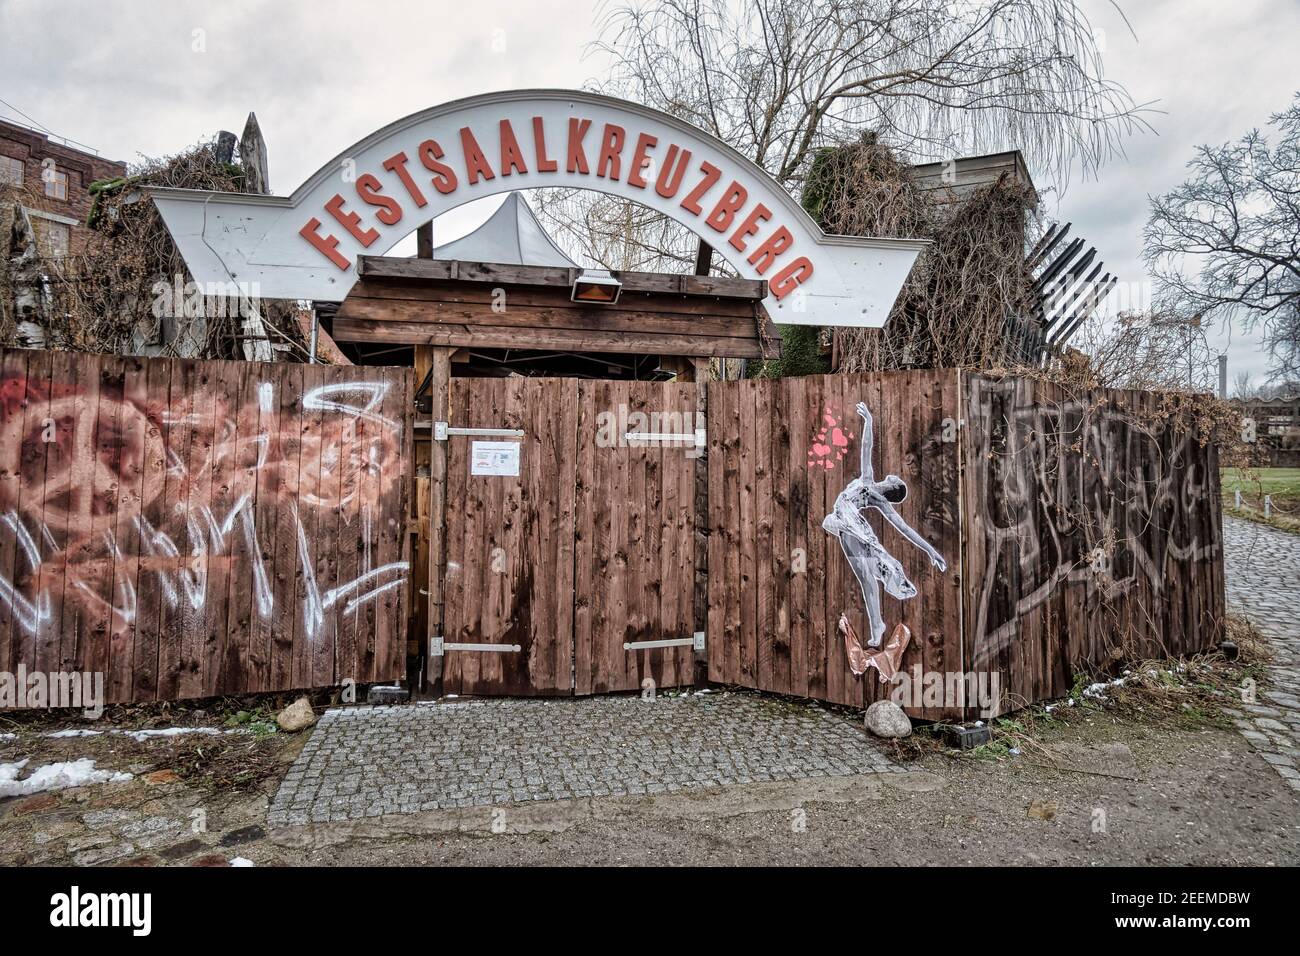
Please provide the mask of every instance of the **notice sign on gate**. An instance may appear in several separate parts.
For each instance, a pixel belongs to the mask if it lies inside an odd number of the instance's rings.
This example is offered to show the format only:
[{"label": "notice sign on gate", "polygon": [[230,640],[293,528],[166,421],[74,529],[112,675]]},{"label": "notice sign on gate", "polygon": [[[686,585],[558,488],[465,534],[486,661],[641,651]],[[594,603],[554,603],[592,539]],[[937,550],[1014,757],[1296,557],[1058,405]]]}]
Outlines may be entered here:
[{"label": "notice sign on gate", "polygon": [[518,476],[520,472],[520,443],[511,441],[473,441],[471,452],[471,475],[500,476]]}]

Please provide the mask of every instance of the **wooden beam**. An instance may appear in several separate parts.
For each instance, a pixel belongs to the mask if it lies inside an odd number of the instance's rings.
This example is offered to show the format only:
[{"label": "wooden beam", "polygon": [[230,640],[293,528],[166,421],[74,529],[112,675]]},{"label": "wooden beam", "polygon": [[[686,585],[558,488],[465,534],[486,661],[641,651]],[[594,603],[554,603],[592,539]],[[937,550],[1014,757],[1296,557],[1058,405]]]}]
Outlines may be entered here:
[{"label": "wooden beam", "polygon": [[712,268],[713,250],[710,245],[701,239],[698,244],[696,261],[695,266],[695,275],[700,276],[708,276]]},{"label": "wooden beam", "polygon": [[[508,299],[506,308],[496,312],[488,304],[443,302],[349,296],[335,316],[335,330],[339,319],[364,319],[426,323],[432,326],[475,326],[512,327],[527,330],[569,329],[577,331],[617,333],[632,332],[693,336],[740,338],[755,340],[758,336],[752,309],[742,316],[714,316],[706,314],[643,312],[587,306],[576,307],[567,302],[531,305]],[[688,348],[683,354],[703,354],[702,350]]]},{"label": "wooden beam", "polygon": [[357,282],[350,291],[346,302],[358,298],[402,300],[425,303],[480,304],[482,313],[508,311],[518,306],[562,308],[587,311],[592,314],[606,314],[616,312],[665,312],[681,314],[727,316],[745,319],[753,316],[755,300],[747,298],[690,295],[624,289],[617,302],[597,304],[571,301],[571,287],[505,286],[445,280],[410,281],[370,277]]},{"label": "wooden beam", "polygon": [[456,348],[504,348],[552,351],[611,352],[617,353],[699,355],[739,358],[764,358],[763,350],[756,339],[731,337],[557,329],[534,329],[525,334],[519,327],[450,325],[413,321],[392,321],[344,318],[340,315],[334,321],[335,338],[340,341],[436,346]]},{"label": "wooden beam", "polygon": [[[430,454],[429,549],[427,586],[428,594],[428,625],[425,650],[427,656],[429,641],[443,634],[445,601],[443,576],[446,496],[447,454],[446,442],[431,440]],[[449,390],[451,378],[450,348],[436,347],[431,350],[432,374],[430,389],[432,421],[447,421]],[[443,656],[426,658],[426,692],[441,697]]]},{"label": "wooden beam", "polygon": [[[357,275],[362,278],[389,278],[415,280],[450,280],[504,284],[571,287],[581,271],[575,268],[559,268],[412,258],[359,256],[357,262]],[[756,299],[761,300],[767,296],[767,281],[713,276],[690,276],[626,271],[613,273],[622,283],[625,291],[646,291]]]},{"label": "wooden beam", "polygon": [[426,260],[431,260],[433,257],[433,240],[432,221],[417,228],[417,257]]}]

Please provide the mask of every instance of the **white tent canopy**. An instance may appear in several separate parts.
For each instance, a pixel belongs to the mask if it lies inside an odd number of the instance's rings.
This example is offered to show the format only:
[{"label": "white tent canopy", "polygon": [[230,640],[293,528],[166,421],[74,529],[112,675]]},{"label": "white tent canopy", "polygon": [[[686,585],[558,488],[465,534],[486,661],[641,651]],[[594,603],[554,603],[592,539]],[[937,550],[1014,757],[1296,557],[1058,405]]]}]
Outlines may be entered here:
[{"label": "white tent canopy", "polygon": [[474,231],[460,238],[434,248],[434,259],[535,266],[576,267],[576,263],[567,256],[547,234],[520,193],[512,192],[493,215]]}]

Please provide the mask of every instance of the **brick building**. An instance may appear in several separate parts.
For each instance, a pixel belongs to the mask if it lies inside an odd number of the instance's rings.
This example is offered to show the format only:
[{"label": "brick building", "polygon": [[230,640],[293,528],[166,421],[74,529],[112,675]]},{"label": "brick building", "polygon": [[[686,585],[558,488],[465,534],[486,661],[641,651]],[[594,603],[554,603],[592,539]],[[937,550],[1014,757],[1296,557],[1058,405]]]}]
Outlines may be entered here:
[{"label": "brick building", "polygon": [[0,187],[19,187],[22,204],[45,255],[57,256],[75,254],[84,247],[88,231],[85,224],[90,207],[89,185],[94,181],[126,175],[125,163],[104,159],[94,154],[54,141],[40,131],[0,119]]}]

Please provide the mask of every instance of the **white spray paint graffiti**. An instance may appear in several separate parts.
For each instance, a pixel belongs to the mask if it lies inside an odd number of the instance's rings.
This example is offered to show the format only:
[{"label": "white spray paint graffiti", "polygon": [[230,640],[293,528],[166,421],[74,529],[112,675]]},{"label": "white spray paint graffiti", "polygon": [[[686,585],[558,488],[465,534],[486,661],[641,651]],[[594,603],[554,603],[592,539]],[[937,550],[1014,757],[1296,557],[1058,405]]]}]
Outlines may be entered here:
[{"label": "white spray paint graffiti", "polygon": [[[318,640],[331,613],[355,613],[406,584],[408,562],[377,563],[374,543],[380,499],[400,478],[401,423],[381,414],[389,382],[359,381],[321,385],[301,394],[301,416],[286,414],[279,428],[274,427],[281,399],[273,382],[258,383],[255,402],[240,408],[217,407],[189,395],[180,408],[146,408],[102,394],[96,404],[74,398],[75,385],[47,397],[23,381],[5,380],[5,395],[27,395],[27,403],[8,406],[0,430],[0,453],[13,480],[0,487],[0,542],[19,561],[11,576],[0,572],[0,602],[25,636],[58,641],[55,601],[77,601],[85,615],[106,619],[112,634],[135,625],[142,590],[153,585],[167,607],[203,615],[229,597],[224,589],[209,587],[212,568],[247,564],[255,617],[269,623],[279,609],[264,546],[276,527],[259,527],[259,519],[290,509],[297,544],[278,543],[297,551],[305,636]],[[300,508],[360,522],[356,574],[321,591],[312,541]],[[60,448],[77,450],[58,456],[62,472],[41,470],[25,475],[19,449],[41,437],[24,434],[24,427],[54,419]],[[164,483],[175,494],[170,510],[160,507]],[[171,434],[193,437],[193,448],[168,442]],[[103,452],[104,435],[119,439],[110,453]],[[95,486],[89,493],[81,487],[88,472]],[[338,547],[332,536],[315,549]],[[139,495],[122,494],[122,488],[142,489]],[[44,493],[21,495],[24,485]],[[43,413],[23,415],[29,404]],[[319,469],[300,468],[308,460]]]}]

